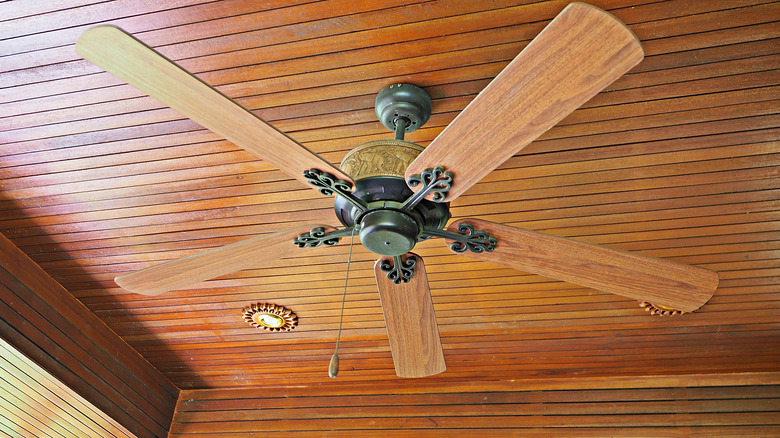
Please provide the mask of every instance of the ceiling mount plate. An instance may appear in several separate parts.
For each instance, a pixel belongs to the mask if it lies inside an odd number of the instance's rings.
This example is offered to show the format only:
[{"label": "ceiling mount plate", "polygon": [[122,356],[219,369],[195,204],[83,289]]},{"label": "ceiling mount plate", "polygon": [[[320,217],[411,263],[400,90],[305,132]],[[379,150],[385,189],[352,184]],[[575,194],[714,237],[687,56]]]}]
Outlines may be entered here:
[{"label": "ceiling mount plate", "polygon": [[388,130],[396,131],[396,121],[403,117],[407,120],[405,132],[409,133],[415,131],[428,121],[432,110],[432,102],[428,93],[421,88],[411,84],[393,84],[384,88],[378,93],[375,104],[375,111],[378,118]]}]

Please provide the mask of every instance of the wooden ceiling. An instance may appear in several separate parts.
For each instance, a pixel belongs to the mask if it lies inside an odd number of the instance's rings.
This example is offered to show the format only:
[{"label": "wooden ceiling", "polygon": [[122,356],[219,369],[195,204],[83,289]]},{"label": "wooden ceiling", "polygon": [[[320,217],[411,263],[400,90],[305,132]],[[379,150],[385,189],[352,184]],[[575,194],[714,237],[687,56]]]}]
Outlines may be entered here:
[{"label": "wooden ceiling", "polygon": [[[182,389],[311,384],[325,381],[338,327],[349,239],[335,247],[300,250],[302,254],[152,298],[125,292],[113,283],[114,276],[235,241],[311,223],[338,224],[328,199],[78,57],[73,44],[84,29],[105,22],[122,27],[335,164],[355,145],[392,136],[374,117],[374,95],[385,85],[404,81],[424,87],[433,97],[433,116],[426,126],[406,138],[426,146],[565,5],[568,1],[326,0],[313,2],[180,0],[163,2],[67,0],[21,1],[0,3],[0,231]],[[647,59],[452,203],[453,218],[476,217],[717,270],[722,281],[713,299],[696,313],[670,317],[650,316],[636,301],[460,257],[435,238],[414,249],[425,258],[448,371],[425,381],[445,382],[588,376],[592,377],[780,371],[780,149],[777,142],[780,131],[780,6],[766,0],[593,0],[629,25],[643,43]],[[375,256],[356,244],[349,277],[341,347],[341,383],[384,381],[415,386],[395,376],[373,272]],[[265,333],[242,321],[242,308],[258,301],[287,306],[299,314],[300,326],[289,333]]]},{"label": "wooden ceiling", "polygon": [[[48,436],[52,437],[109,436],[120,438],[131,438],[135,436],[109,416],[102,412],[70,388],[4,340],[0,339],[0,378],[3,382],[3,388],[0,394],[4,400],[0,408],[0,431],[7,436]],[[9,423],[13,424],[18,427],[10,427]]]}]

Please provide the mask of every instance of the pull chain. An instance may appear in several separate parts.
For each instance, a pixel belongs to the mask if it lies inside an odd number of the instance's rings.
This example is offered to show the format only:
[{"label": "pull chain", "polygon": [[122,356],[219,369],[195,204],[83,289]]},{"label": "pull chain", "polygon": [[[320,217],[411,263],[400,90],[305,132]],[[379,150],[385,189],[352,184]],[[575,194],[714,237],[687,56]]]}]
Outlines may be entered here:
[{"label": "pull chain", "polygon": [[340,314],[339,327],[335,349],[330,361],[328,372],[329,378],[334,378],[338,375],[339,367],[338,346],[339,348],[340,337],[342,330],[343,318],[349,273],[351,262],[352,251],[354,240],[354,236],[356,227],[353,227],[350,244],[345,279],[344,291],[342,297],[341,312]]}]

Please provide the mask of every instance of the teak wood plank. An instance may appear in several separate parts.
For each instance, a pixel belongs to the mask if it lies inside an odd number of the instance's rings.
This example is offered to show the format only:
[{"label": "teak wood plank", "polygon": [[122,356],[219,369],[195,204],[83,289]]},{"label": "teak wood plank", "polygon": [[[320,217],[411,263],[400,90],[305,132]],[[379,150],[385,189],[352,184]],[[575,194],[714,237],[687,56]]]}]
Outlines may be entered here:
[{"label": "teak wood plank", "polygon": [[[612,163],[619,167],[622,162],[630,163],[634,161],[641,165],[640,157],[631,158],[627,157],[608,161],[613,155],[622,156],[621,149],[629,156],[634,148],[639,153],[640,144],[630,144],[626,146],[615,146],[595,152],[589,150],[577,152],[564,150],[543,156],[552,156],[569,163],[556,163],[555,159],[551,160],[552,167],[540,166],[547,163],[532,155],[525,155],[511,159],[503,166],[487,177],[484,181],[493,181],[512,178],[516,176],[534,177],[533,182],[537,182],[539,176],[599,170]],[[192,180],[193,177],[213,175],[212,169],[207,175],[199,169],[177,171],[169,172],[169,176],[147,175],[132,177],[116,177],[118,181],[104,180],[105,184],[119,188],[101,191],[96,201],[103,195],[111,199],[121,198],[111,202],[127,202],[128,195],[135,194],[149,194],[149,187],[158,187],[157,191],[169,191],[178,187],[204,192],[214,185],[220,187],[235,181],[234,177],[219,177],[215,175],[208,179]],[[32,188],[16,191],[8,190],[12,194],[17,193],[26,197],[34,197],[36,204],[42,202],[41,206],[45,206],[47,202],[64,202],[68,205],[81,200],[83,196],[81,192],[89,190],[89,183],[65,183],[54,186]],[[245,173],[243,177],[251,187],[261,190],[287,189],[293,186],[291,182],[285,183],[266,182]],[[672,148],[674,143],[666,147],[659,146],[656,150],[657,154],[668,151],[676,155],[650,155],[647,164],[653,164],[660,158],[704,153],[706,148],[699,152],[683,153]],[[480,194],[491,188],[495,191],[496,185],[477,185],[468,193]],[[215,169],[220,172],[241,172],[243,167],[233,165]],[[767,131],[761,138],[776,139],[774,131]],[[144,178],[144,185],[122,187]],[[722,141],[721,137],[715,136],[711,141],[716,142]],[[255,166],[251,162],[244,172],[249,171]],[[597,158],[581,162],[577,161],[590,157]],[[148,184],[159,181],[157,186]],[[187,192],[183,192],[181,196],[187,196]],[[686,139],[686,143],[694,142]],[[698,155],[699,160],[704,156]],[[28,215],[34,216],[31,211]]]},{"label": "teak wood plank", "polygon": [[[597,153],[590,151],[565,151],[541,155],[545,159],[541,160],[536,156],[523,156],[521,160],[510,159],[506,164],[511,166],[520,164],[524,177],[535,177],[557,173],[575,173],[583,171],[592,171],[619,167],[623,162],[630,163],[635,160],[640,160],[640,153],[646,146],[630,145],[603,148]],[[165,184],[166,190],[174,190],[171,194],[163,193],[156,196],[141,190],[150,186],[100,191],[103,196],[91,195],[94,202],[89,206],[101,207],[101,200],[105,199],[106,206],[140,205],[162,203],[172,203],[193,194],[188,190],[197,191],[204,197],[213,190],[216,197],[228,188],[224,186],[235,181],[234,177],[225,177],[218,180],[211,179],[203,182],[189,180],[177,183],[170,182]],[[729,144],[748,144],[752,141],[770,140],[777,138],[777,130],[761,130],[742,133],[725,134],[701,137],[695,140],[657,142],[654,147],[655,154],[641,159],[653,163],[660,157],[677,157],[697,153],[692,151],[683,152],[698,147],[705,148],[714,152],[713,159],[722,150],[736,152],[740,147],[727,148]],[[48,195],[44,197],[35,197],[35,206],[52,208],[47,203],[61,206],[61,208],[83,209],[87,207],[78,203],[82,195],[78,194]],[[254,193],[263,193],[271,189],[263,189],[270,184],[277,190],[288,190],[298,183],[264,183],[246,173],[242,179],[246,181],[246,185],[238,186],[231,194],[240,195],[250,190]],[[28,216],[35,217],[34,209],[28,208],[18,200],[13,203],[24,208]],[[127,195],[138,192],[139,196],[144,195],[142,204],[139,200],[133,200]],[[492,174],[496,175],[513,171],[503,166]],[[470,193],[484,193],[483,186],[478,185]],[[278,195],[290,197],[298,194],[285,191]],[[11,203],[7,200],[4,211],[13,214],[9,209]],[[311,192],[301,189],[301,197]],[[461,200],[467,199],[472,195],[466,195]],[[164,191],[163,187],[159,187],[158,191]]]},{"label": "teak wood plank", "polygon": [[580,428],[605,426],[640,427],[667,427],[673,417],[676,426],[767,425],[776,421],[776,413],[760,412],[733,412],[713,414],[709,413],[679,413],[669,412],[661,414],[631,414],[615,416],[561,415],[541,416],[504,416],[497,418],[488,417],[450,416],[375,418],[360,419],[356,418],[345,418],[333,419],[325,418],[280,420],[271,423],[260,421],[227,421],[204,424],[194,423],[176,423],[172,425],[172,433],[226,433],[244,433],[260,429],[282,431],[289,429],[302,430],[338,430],[345,432],[356,429],[380,428],[384,429],[419,428],[437,428],[484,429],[499,424],[504,428],[555,427],[561,424],[575,424]]},{"label": "teak wood plank", "polygon": [[[241,18],[243,23],[233,23],[230,36],[209,37],[204,41],[198,37],[205,33],[222,33],[228,20],[213,20],[209,25],[181,26],[149,33],[140,33],[128,29],[152,46],[164,43],[157,49],[169,58],[180,62],[183,67],[196,73],[235,68],[241,69],[249,59],[259,63],[284,62],[296,57],[307,66],[314,59],[323,59],[325,55],[341,52],[347,53],[377,46],[388,46],[401,42],[420,44],[417,40],[467,32],[477,32],[487,27],[500,27],[516,24],[522,15],[515,11],[529,10],[528,6],[513,6],[513,1],[501,0],[469,5],[441,1],[423,6],[417,2],[398,0],[386,2],[369,1],[347,7],[348,0],[318,1],[315,7],[304,5],[285,8],[285,18],[290,24],[258,29],[256,18],[248,15]],[[22,60],[30,66],[24,70],[14,72],[0,81],[5,86],[96,73],[94,68],[85,70],[71,52],[64,57],[58,53],[53,53],[60,62],[54,63],[43,61],[31,65],[30,55]],[[533,20],[533,16],[541,16],[548,20],[560,6],[553,4],[536,7],[526,19]],[[315,22],[300,22],[308,13],[322,17]],[[271,25],[275,17],[261,17],[265,26]],[[407,22],[412,10],[416,13],[415,22]],[[238,48],[236,35],[240,33],[243,44]],[[190,40],[171,45],[173,40],[182,38]],[[233,47],[223,47],[224,39]],[[247,47],[246,40],[253,41],[253,46]],[[327,66],[328,62],[321,62],[319,66]],[[250,26],[251,32],[241,28]],[[12,56],[7,62],[15,61]],[[265,68],[258,65],[260,72]]]},{"label": "teak wood plank", "polygon": [[424,263],[420,257],[412,254],[416,259],[415,274],[410,281],[395,284],[380,267],[386,258],[381,258],[376,262],[374,269],[396,373],[400,377],[425,377],[444,372],[446,368],[429,287]]},{"label": "teak wood plank", "polygon": [[149,295],[154,295],[173,290],[259,264],[266,260],[273,260],[286,255],[292,256],[296,247],[291,243],[294,238],[315,228],[323,228],[326,232],[335,229],[329,226],[309,225],[241,241],[181,259],[172,260],[162,264],[115,278],[118,285],[128,290]]},{"label": "teak wood plank", "polygon": [[[684,172],[676,176],[663,176],[659,178],[646,178],[633,180],[630,186],[620,185],[627,197],[631,197],[631,191],[652,189],[653,184],[660,184],[655,190],[664,190],[659,187],[691,187],[702,184],[700,194],[710,193],[710,188],[705,185],[710,183],[715,171],[722,172],[721,181],[730,173],[735,179],[724,179],[734,181],[770,178],[774,169],[766,166],[774,162],[776,154],[742,158],[701,161],[706,167],[699,166],[695,171],[705,171],[684,178],[685,172],[696,165],[688,163],[673,164],[647,169],[670,169]],[[529,200],[520,202],[539,204],[550,202],[561,203],[556,198],[560,192],[556,185],[567,186],[566,193],[570,196],[577,194],[581,196],[565,201],[576,205],[582,205],[588,198],[581,195],[598,196],[597,193],[608,193],[615,185],[610,183],[598,183],[571,185],[578,182],[586,182],[590,179],[597,181],[605,175],[616,175],[616,180],[629,180],[625,175],[625,170],[598,173],[547,178],[553,182],[550,188],[528,189],[523,190]],[[112,223],[128,222],[123,218],[103,221],[104,226],[94,222],[88,225],[75,222],[58,224],[57,217],[36,219],[51,223],[50,233],[56,233],[58,229],[69,232],[79,231],[98,230]],[[221,209],[226,212],[230,211],[237,217],[245,215],[268,214],[268,222],[273,222],[273,214],[269,214],[268,209],[257,206],[249,205],[237,208]],[[154,220],[154,216],[142,217],[134,216],[135,222],[124,225],[141,230],[141,226]],[[542,178],[535,178],[523,183],[522,188],[538,186],[536,181],[546,181]],[[9,231],[9,235],[15,238],[24,236],[23,228],[16,228]],[[30,221],[26,220],[5,221],[6,227],[19,226]],[[731,170],[749,166],[765,166],[747,170]],[[208,217],[219,217],[219,210],[212,210]],[[318,198],[324,207],[329,201],[325,198]],[[193,217],[202,218],[196,211],[188,214]],[[511,192],[505,192],[499,196],[511,197]],[[644,193],[638,192],[633,195],[645,197]],[[181,220],[186,219],[187,215],[182,214]],[[39,226],[50,224],[38,223]],[[165,216],[156,215],[158,219]],[[499,189],[501,185],[493,185]],[[282,219],[284,215],[276,215]],[[572,183],[566,183],[567,178]],[[759,176],[762,172],[765,176]]]},{"label": "teak wood plank", "polygon": [[11,367],[21,372],[10,371],[3,379],[20,389],[22,393],[36,398],[38,412],[46,413],[49,422],[54,421],[61,425],[70,432],[77,431],[88,434],[103,430],[113,434],[118,437],[127,435],[127,431],[104,413],[95,411],[93,406],[89,406],[86,401],[38,365],[33,363],[25,356],[3,341],[0,347],[3,352],[3,360]]},{"label": "teak wood plank", "polygon": [[[484,181],[494,182],[513,181],[513,191],[524,191],[529,199],[533,189],[540,191],[547,189],[551,192],[550,198],[554,198],[552,190],[563,190],[569,196],[596,193],[613,183],[637,180],[629,185],[621,185],[621,192],[653,187],[693,186],[710,177],[712,172],[723,172],[743,168],[761,168],[779,161],[778,154],[769,154],[778,148],[776,141],[758,144],[666,154],[657,154],[647,157],[636,157],[552,166],[537,170],[525,168],[498,170]],[[124,208],[114,202],[107,202],[102,209],[81,208],[74,213],[48,208],[36,215],[34,209],[25,210],[25,219],[15,219],[16,215],[10,214],[0,222],[6,227],[18,227],[30,222],[35,222],[39,226],[77,222],[100,221],[179,213],[181,221],[193,215],[194,211],[242,208],[238,215],[269,214],[313,208],[313,202],[326,208],[332,200],[309,192],[275,192],[246,196],[227,197],[219,190],[220,197],[214,199],[194,200],[181,200],[172,205],[168,203],[137,207],[133,205]],[[471,207],[470,203],[480,199],[475,197],[467,197],[465,202],[458,203],[458,208],[469,207],[470,214],[486,209],[482,206]],[[516,197],[513,192],[501,192],[494,196],[494,203],[505,202]],[[145,221],[139,218],[135,225],[142,225]],[[496,184],[494,189],[503,190],[502,185]],[[281,200],[289,201],[282,205],[275,204]],[[697,175],[682,179],[682,175]],[[98,208],[101,203],[92,203]]]},{"label": "teak wood plank", "polygon": [[115,335],[109,331],[100,331],[105,327],[95,315],[88,311],[84,305],[76,300],[68,299],[69,293],[37,265],[17,248],[4,236],[0,234],[0,244],[4,250],[0,252],[0,266],[20,283],[49,305],[57,309],[57,314],[62,316],[78,327],[78,331],[84,334],[103,351],[111,351],[116,360],[123,363],[132,370],[132,374],[150,388],[158,388],[171,399],[175,399],[179,391],[162,375],[151,368],[146,367],[147,363],[135,352],[131,349],[122,347]]},{"label": "teak wood plank", "polygon": [[[598,214],[607,215],[600,219],[598,218],[590,223],[594,226],[604,223],[604,218],[620,218],[619,214],[623,214],[623,209],[627,204],[620,203],[615,205],[607,204],[607,207],[596,207],[593,202],[587,202],[596,199],[608,199],[608,195],[596,195],[596,196],[579,200],[572,206],[570,203],[569,207],[576,207],[570,215],[558,214],[552,216],[544,214],[535,214],[525,213],[516,215],[514,214],[501,214],[505,211],[514,212],[533,211],[535,206],[547,207],[548,205],[558,208],[563,208],[567,206],[552,200],[544,202],[540,201],[511,203],[507,209],[488,209],[484,211],[475,210],[474,213],[482,215],[489,214],[491,219],[501,222],[512,223],[521,218],[526,227],[531,226],[537,229],[543,229],[562,228],[580,225],[584,225],[579,217],[576,213],[579,211],[586,213],[593,212],[594,215]],[[177,244],[173,243],[161,244],[159,249],[154,247],[158,245],[146,246],[139,246],[138,250],[129,247],[123,249],[130,253],[138,252],[149,253],[143,258],[147,260],[158,260],[165,258],[175,257],[177,253],[165,251],[167,249],[193,249],[209,247],[229,242],[231,238],[227,237],[215,239],[208,239],[213,234],[204,230],[199,230],[193,233],[194,236],[205,240],[198,242]],[[697,192],[694,196],[705,196],[705,199],[720,200],[729,200],[720,193],[727,193],[723,190],[733,187],[739,187],[739,185],[734,185],[726,184],[721,187],[715,186],[711,187],[716,189],[705,192]],[[665,202],[655,202],[655,208],[661,207],[662,215],[673,218],[677,217],[682,218],[687,217],[681,209],[680,216],[675,216],[676,209],[668,209],[672,206]],[[251,227],[246,229],[248,235],[266,232],[271,232],[283,226],[278,225],[269,227],[264,231],[262,227]],[[152,238],[152,242],[144,242],[144,239],[140,241],[131,238],[126,241],[118,239],[119,243],[130,245],[134,244],[145,245],[152,244],[158,238]],[[637,213],[633,215],[637,219],[641,216],[640,211],[655,218],[653,219],[661,219],[664,217],[658,217],[654,215],[652,208],[637,208]],[[696,198],[676,198],[674,206],[684,207],[686,202],[692,202],[695,207]],[[635,204],[641,199],[634,199],[630,196],[625,196],[622,202],[628,202],[633,201],[636,207],[642,207],[642,204]],[[675,192],[683,193],[687,191],[687,196],[691,194],[691,187],[682,187],[684,188],[674,189]],[[340,255],[345,253],[343,249],[333,248],[329,254],[334,255]],[[775,190],[769,190],[762,196],[756,196],[760,199],[774,194]],[[649,191],[648,196],[655,196],[663,193],[663,191]],[[44,258],[42,262],[49,269],[54,269],[57,265],[50,265],[46,263]],[[96,233],[84,233],[86,234],[82,237],[86,239],[91,235],[96,237]],[[733,218],[736,220],[729,220],[722,223],[738,223],[738,218]],[[743,219],[749,222],[754,222],[750,216],[745,216]],[[107,264],[111,259],[105,259],[102,264]],[[719,205],[727,205],[734,202],[727,202]],[[701,215],[692,214],[691,217],[696,217]],[[215,222],[214,225],[219,227],[219,222]],[[114,261],[123,261],[120,257]],[[653,202],[647,207],[654,207]],[[635,222],[632,220],[622,221],[623,222]],[[171,241],[171,239],[163,239],[163,241]],[[524,207],[529,203],[528,210]],[[255,221],[250,216],[249,221]],[[570,234],[575,235],[580,234],[575,232]],[[601,242],[608,242],[608,240],[601,240]],[[159,252],[159,255],[155,255],[154,252]],[[459,214],[456,216],[461,216],[464,214]],[[698,233],[700,236],[705,234]],[[765,180],[769,182],[774,180]],[[464,213],[470,213],[468,210]],[[152,252],[149,250],[156,250]]]},{"label": "teak wood plank", "polygon": [[[44,313],[48,310],[39,299],[21,296],[24,292],[23,285],[16,284],[4,268],[0,273],[3,284],[2,294],[5,304],[16,301],[15,310],[21,320],[35,327],[37,331],[25,335],[55,347],[67,369],[83,379],[102,393],[112,394],[109,398],[126,399],[136,405],[126,410],[140,421],[146,414],[160,424],[165,424],[167,414],[164,410],[166,400],[153,390],[140,385],[130,371],[111,363],[109,355],[94,348],[89,341],[80,341],[76,331],[61,317],[45,320],[32,309],[37,309]],[[114,402],[119,408],[121,401]],[[63,332],[58,334],[57,327]],[[55,350],[50,350],[51,354],[55,354]]]},{"label": "teak wood plank", "polygon": [[306,148],[272,127],[247,110],[216,90],[180,68],[129,35],[114,27],[96,27],[81,36],[76,46],[79,53],[122,79],[127,81],[234,143],[265,160],[306,184],[308,180],[303,175],[303,170],[314,169],[323,170],[340,179],[350,181],[348,176]]},{"label": "teak wood plank", "polygon": [[[525,5],[514,8],[506,9],[506,16],[511,9],[518,9],[518,14],[526,20],[534,21],[537,20],[546,20],[552,17],[551,5],[542,4],[540,5]],[[681,29],[686,29],[686,31],[679,30],[678,33],[686,34],[695,31],[689,26],[682,25],[684,26],[677,26]],[[378,40],[383,42],[387,39],[378,36],[376,37],[370,37],[361,39],[371,41]],[[187,34],[187,30],[183,30],[179,29],[179,32],[175,35]],[[341,43],[337,43],[333,45],[338,48],[339,46],[343,47],[345,44]],[[642,15],[642,20],[646,20],[651,19],[646,15]],[[500,16],[496,19],[501,20],[506,20],[506,17]],[[207,46],[211,46],[214,42],[209,40]],[[186,52],[188,56],[194,56],[190,51]],[[263,33],[261,38],[265,39],[266,37],[265,33]],[[495,5],[490,5],[493,7],[497,7],[501,6],[497,4]],[[383,30],[381,28],[375,30],[380,32]],[[62,77],[62,72],[59,72],[59,77]],[[307,32],[304,34],[308,35],[312,32]],[[521,19],[523,18],[517,18],[515,22]],[[503,21],[499,21],[499,25],[503,23]],[[286,33],[287,39],[289,39],[288,33]],[[669,27],[671,28],[674,24],[670,24]],[[154,41],[149,42],[155,45]],[[252,36],[247,36],[247,38],[252,38]],[[220,65],[224,66],[224,63],[220,63]],[[704,11],[709,8],[703,8]],[[351,45],[347,44],[345,45],[348,47]],[[198,27],[193,30],[197,31]],[[561,5],[557,5],[558,9]],[[319,27],[316,31],[320,31]],[[410,33],[414,34],[417,32],[412,32]],[[172,59],[176,59],[175,55]],[[405,34],[407,32],[400,32]],[[155,36],[153,34],[148,36]],[[283,40],[278,42],[285,42]],[[28,92],[27,94],[29,97],[30,95]],[[715,2],[708,2],[711,3],[717,3]],[[642,5],[638,8],[641,9]],[[552,6],[553,10],[555,6]],[[117,23],[121,25],[123,23]],[[500,35],[494,35],[495,37]],[[396,35],[394,38],[398,38]],[[323,40],[320,37],[319,40]],[[488,15],[490,12],[488,10]],[[657,10],[655,13],[657,14]],[[273,46],[271,49],[273,50]],[[226,65],[230,65],[229,63]],[[467,12],[468,10],[464,11]]]},{"label": "teak wood plank", "polygon": [[717,288],[718,277],[715,272],[605,248],[569,240],[562,240],[542,234],[477,220],[460,220],[449,227],[452,231],[459,224],[468,222],[478,230],[487,232],[501,241],[494,252],[478,254],[464,253],[464,255],[486,260],[542,275],[615,293],[679,310],[692,311],[708,301]]},{"label": "teak wood plank", "polygon": [[[778,148],[775,142],[763,144],[737,146],[733,155],[729,158],[730,148],[719,150],[708,149],[685,154],[675,154],[668,157],[660,153],[647,159],[615,160],[615,169],[609,167],[605,170],[600,170],[598,165],[589,166],[579,163],[583,169],[593,168],[584,175],[565,171],[566,166],[556,166],[558,173],[550,176],[536,175],[528,169],[509,169],[497,172],[494,181],[514,180],[513,191],[495,194],[492,199],[496,203],[504,203],[497,208],[480,205],[471,207],[469,201],[459,203],[458,210],[468,207],[468,214],[503,213],[516,204],[507,202],[516,198],[515,193],[522,190],[529,199],[534,192],[550,191],[550,200],[555,198],[553,190],[562,190],[569,196],[608,192],[609,187],[620,181],[621,192],[653,188],[684,186],[692,187],[712,178],[712,172],[724,172],[742,168],[756,167],[758,172],[778,161],[778,154],[767,154]],[[265,215],[313,208],[312,202],[325,208],[333,201],[327,198],[306,192],[302,193],[276,193],[201,200],[183,200],[172,205],[164,204],[123,208],[113,203],[104,204],[107,208],[91,211],[87,208],[71,213],[50,208],[43,211],[39,218],[32,209],[26,211],[25,219],[15,219],[12,214],[0,223],[9,228],[16,227],[32,222],[39,226],[94,221],[104,221],[145,216],[171,215],[178,212],[181,221],[196,214],[198,210],[242,209],[237,216],[261,214]],[[466,197],[471,202],[479,201],[477,197]],[[142,225],[146,220],[139,220],[135,225]],[[283,205],[276,204],[281,200],[288,201]],[[771,176],[771,169],[767,169],[767,177]],[[545,173],[553,174],[555,170],[551,169]],[[519,178],[524,173],[528,178]]]},{"label": "teak wood plank", "polygon": [[[5,303],[0,303],[0,307],[4,308],[9,318],[8,322],[0,320],[0,327],[6,339],[18,348],[23,350],[39,364],[52,372],[56,377],[64,382],[92,403],[98,406],[121,423],[140,436],[154,436],[164,431],[153,421],[139,419],[130,413],[115,405],[107,399],[105,394],[115,390],[98,386],[94,388],[80,378],[77,374],[63,373],[63,355],[59,353],[59,347],[47,338],[39,338],[33,333],[33,340],[17,334],[15,327],[24,327],[24,322],[17,319],[13,310],[7,307]],[[77,365],[75,371],[80,370]],[[4,289],[3,285],[0,290]]]}]

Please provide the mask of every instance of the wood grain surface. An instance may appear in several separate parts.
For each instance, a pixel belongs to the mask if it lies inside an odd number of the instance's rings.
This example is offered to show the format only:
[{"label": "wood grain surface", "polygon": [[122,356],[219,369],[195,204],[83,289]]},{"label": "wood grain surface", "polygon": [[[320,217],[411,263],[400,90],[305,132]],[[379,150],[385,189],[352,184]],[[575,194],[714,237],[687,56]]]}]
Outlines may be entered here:
[{"label": "wood grain surface", "polygon": [[392,263],[392,257],[382,257],[375,263],[374,270],[396,374],[400,377],[412,378],[425,377],[445,372],[446,367],[427,276],[424,263],[421,257],[410,252],[406,257],[415,257],[417,261],[414,274],[408,282],[394,283],[380,267],[383,261],[388,260]]},{"label": "wood grain surface", "polygon": [[[633,299],[453,254],[439,238],[420,242],[413,251],[424,259],[448,370],[422,380],[396,377],[374,273],[376,255],[355,244],[346,298],[338,380],[326,376],[338,328],[348,248],[344,243],[324,249],[311,249],[157,296],[135,294],[117,286],[114,277],[213,248],[314,223],[335,224],[332,200],[78,55],[73,46],[83,31],[101,24],[117,25],[333,164],[358,145],[394,136],[374,116],[375,93],[394,82],[421,85],[433,97],[432,119],[405,139],[428,146],[568,4],[569,0],[320,0],[312,2],[175,0],[171,2],[49,0],[0,2],[0,231],[41,267],[28,273],[31,283],[42,271],[63,287],[38,282],[46,297],[25,305],[12,290],[2,314],[10,333],[37,329],[18,315],[20,311],[46,330],[95,335],[94,322],[102,321],[178,388],[204,390],[179,411],[196,420],[175,427],[209,436],[213,423],[248,429],[308,428],[301,436],[386,435],[677,436],[775,436],[779,427],[761,416],[775,407],[767,387],[744,376],[780,373],[780,109],[780,9],[776,0],[591,0],[634,31],[646,54],[644,60],[492,171],[450,204],[452,218],[476,218],[717,271],[719,288],[703,308],[685,315],[651,316]],[[112,343],[106,337],[94,365],[109,374],[92,376],[89,384],[132,394],[136,414],[150,415],[155,378],[144,374],[142,384],[110,373]],[[265,334],[242,321],[241,309],[260,300],[286,306],[299,314],[300,325],[287,334]],[[52,316],[44,311],[69,293],[95,315],[65,326],[62,305]],[[67,359],[81,345],[64,340],[41,353],[48,365]],[[618,405],[642,426],[619,423],[590,397]],[[261,419],[275,410],[243,409],[248,400],[259,408],[300,402],[303,406],[277,410],[286,420]],[[391,430],[372,431],[374,415],[391,415],[397,407],[400,417],[381,419]],[[562,414],[545,426],[534,416],[546,407]],[[510,412],[484,420],[483,396],[490,406]],[[691,396],[686,385],[706,379],[705,394]],[[593,428],[559,428],[586,416]],[[592,378],[602,381],[594,393],[576,385]],[[563,391],[529,398],[528,388]],[[502,407],[499,393],[522,389]],[[537,422],[538,428],[511,427],[524,419]],[[436,387],[417,398],[408,396],[429,384]],[[351,420],[359,429],[331,431]],[[474,427],[453,420],[462,413]],[[437,430],[430,419],[453,427]],[[478,156],[490,145],[480,138]],[[279,394],[298,394],[303,399],[289,400]],[[518,116],[499,107],[487,110]],[[640,385],[656,385],[650,395]],[[668,427],[678,419],[687,426]]]},{"label": "wood grain surface", "polygon": [[504,162],[628,71],[643,59],[644,53],[638,39],[624,24],[609,14],[592,6],[575,2],[566,7],[434,140],[406,170],[406,179],[429,168],[441,166],[454,175],[451,189],[447,193],[447,200],[454,200]]},{"label": "wood grain surface", "polygon": [[498,240],[494,251],[477,253],[468,250],[460,254],[465,256],[556,279],[648,302],[655,305],[688,312],[698,309],[710,299],[718,287],[719,278],[716,272],[666,260],[651,257],[523,229],[476,219],[461,219],[450,225],[448,230],[457,232],[459,224],[468,223],[479,231],[485,231]]},{"label": "wood grain surface", "polygon": [[370,382],[349,386],[334,382],[324,382],[318,386],[270,387],[266,393],[239,388],[184,391],[170,437],[250,437],[255,430],[283,433],[293,430],[305,436],[329,434],[368,437],[405,436],[439,437],[445,434],[486,436],[601,437],[618,435],[631,437],[660,436],[685,437],[693,430],[698,434],[736,436],[738,432],[750,436],[775,436],[780,430],[775,413],[780,403],[778,375],[758,374],[731,374],[729,383],[723,383],[711,375],[624,377],[605,379],[582,376],[576,378],[544,377],[483,382],[478,386],[472,381],[452,382],[446,385],[424,379],[399,389],[398,384]]},{"label": "wood grain surface", "polygon": [[248,110],[122,30],[113,26],[96,26],[84,32],[76,43],[76,49],[80,55],[121,79],[145,92],[238,146],[243,148],[305,184],[309,185],[303,174],[304,170],[315,169],[327,172],[342,180],[352,181],[348,176],[313,152],[264,121]]},{"label": "wood grain surface", "polygon": [[130,291],[147,295],[156,295],[188,286],[206,280],[252,267],[261,267],[266,262],[273,261],[305,251],[292,243],[294,238],[315,228],[322,227],[327,231],[335,230],[333,227],[320,225],[309,225],[240,241],[186,257],[174,260],[117,277],[115,281],[119,286]]}]

